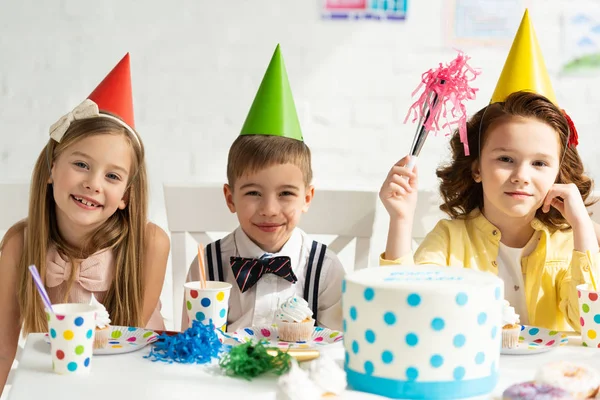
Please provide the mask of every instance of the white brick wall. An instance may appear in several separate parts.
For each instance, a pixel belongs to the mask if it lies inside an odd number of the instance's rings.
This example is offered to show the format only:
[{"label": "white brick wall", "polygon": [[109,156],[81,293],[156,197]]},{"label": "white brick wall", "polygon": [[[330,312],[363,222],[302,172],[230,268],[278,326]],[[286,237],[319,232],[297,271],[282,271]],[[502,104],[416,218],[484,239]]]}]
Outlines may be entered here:
[{"label": "white brick wall", "polygon": [[[315,183],[320,187],[378,189],[391,164],[407,152],[416,127],[402,124],[421,73],[456,54],[444,39],[445,0],[411,0],[406,23],[380,22],[322,21],[318,15],[318,0],[264,0],[221,2],[183,0],[173,2],[117,0],[92,1],[86,0],[4,0],[0,5],[0,182],[28,180],[34,160],[47,139],[48,126],[81,101],[127,50],[131,53],[137,127],[147,146],[151,184],[151,218],[166,229],[161,182],[224,182],[227,149],[238,133],[276,44],[281,43],[306,140],[314,152]],[[600,145],[595,139],[599,120],[600,78],[564,78],[557,76],[560,59],[560,14],[567,0],[528,0],[530,11],[561,105],[570,112],[579,129],[582,155],[592,176],[600,177],[600,162],[594,157]],[[471,114],[486,104],[492,92],[510,45],[498,47],[463,47],[472,58],[471,64],[484,70],[475,85],[480,88],[478,99],[467,106]],[[428,139],[420,163],[422,188],[435,187],[434,167],[446,156],[447,138],[442,135]],[[379,217],[374,251],[379,252],[385,244],[386,219],[384,213]],[[165,298],[165,311],[170,310],[170,300]]]}]

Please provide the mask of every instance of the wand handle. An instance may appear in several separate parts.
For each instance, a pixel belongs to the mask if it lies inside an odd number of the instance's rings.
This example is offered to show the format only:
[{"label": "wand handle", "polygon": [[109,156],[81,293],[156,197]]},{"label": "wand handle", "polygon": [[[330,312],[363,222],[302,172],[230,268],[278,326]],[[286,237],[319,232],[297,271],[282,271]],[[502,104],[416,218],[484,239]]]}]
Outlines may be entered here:
[{"label": "wand handle", "polygon": [[[431,115],[431,108],[435,107],[439,99],[439,95],[435,92],[431,94],[433,97],[431,103],[433,107],[428,107],[427,113],[426,113],[424,118],[422,118],[419,124],[418,129],[412,144],[411,149],[409,154],[414,157],[418,157],[429,133],[425,126]],[[445,80],[442,79],[439,83],[444,84]],[[413,162],[416,163],[416,160]]]}]

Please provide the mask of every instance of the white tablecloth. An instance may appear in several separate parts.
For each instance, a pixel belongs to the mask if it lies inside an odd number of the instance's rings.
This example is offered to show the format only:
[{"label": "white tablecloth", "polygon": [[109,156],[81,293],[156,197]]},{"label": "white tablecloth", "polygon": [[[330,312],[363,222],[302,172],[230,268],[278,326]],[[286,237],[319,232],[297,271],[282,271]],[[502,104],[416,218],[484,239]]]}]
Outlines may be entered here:
[{"label": "white tablecloth", "polygon": [[[149,346],[135,352],[118,355],[93,356],[91,373],[87,376],[60,376],[51,371],[50,345],[45,342],[43,334],[31,334],[28,338],[9,395],[9,400],[49,399],[72,400],[94,400],[139,399],[144,400],[189,399],[244,399],[275,400],[276,377],[268,376],[256,378],[250,382],[222,376],[218,366],[183,365],[152,362],[142,356],[149,354]],[[541,354],[501,356],[500,367],[500,381],[490,399],[499,399],[504,389],[514,383],[533,379],[537,368],[547,362],[561,360],[585,363],[600,370],[600,350],[582,347],[579,338],[571,337],[568,345]],[[343,346],[339,343],[324,347],[330,356],[341,361],[344,357]],[[382,397],[359,392],[348,391],[342,395],[342,399],[383,399]]]}]

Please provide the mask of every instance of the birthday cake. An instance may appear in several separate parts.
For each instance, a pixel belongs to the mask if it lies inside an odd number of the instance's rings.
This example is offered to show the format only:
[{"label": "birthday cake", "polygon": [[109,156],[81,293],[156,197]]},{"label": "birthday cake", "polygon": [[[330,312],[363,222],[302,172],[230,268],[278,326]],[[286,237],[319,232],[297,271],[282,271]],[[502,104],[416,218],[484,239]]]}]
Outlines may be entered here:
[{"label": "birthday cake", "polygon": [[414,399],[457,399],[483,395],[492,391],[497,382],[502,332],[503,282],[493,274],[461,268],[420,265],[415,266],[381,267],[365,269],[348,275],[343,283],[343,298],[345,366],[349,386],[356,390],[395,398]]}]

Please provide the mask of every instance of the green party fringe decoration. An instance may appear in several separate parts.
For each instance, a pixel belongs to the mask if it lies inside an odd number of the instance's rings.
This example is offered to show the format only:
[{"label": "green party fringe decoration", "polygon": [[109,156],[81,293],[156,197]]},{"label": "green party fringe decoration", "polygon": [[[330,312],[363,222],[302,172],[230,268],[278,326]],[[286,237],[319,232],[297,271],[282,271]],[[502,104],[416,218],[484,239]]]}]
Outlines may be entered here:
[{"label": "green party fringe decoration", "polygon": [[262,340],[256,344],[249,342],[233,347],[228,354],[223,355],[219,363],[221,367],[226,371],[226,375],[240,377],[249,381],[253,378],[267,372],[272,372],[277,375],[282,375],[288,371],[293,357],[277,348],[277,356],[268,355],[265,345],[269,342]]}]

